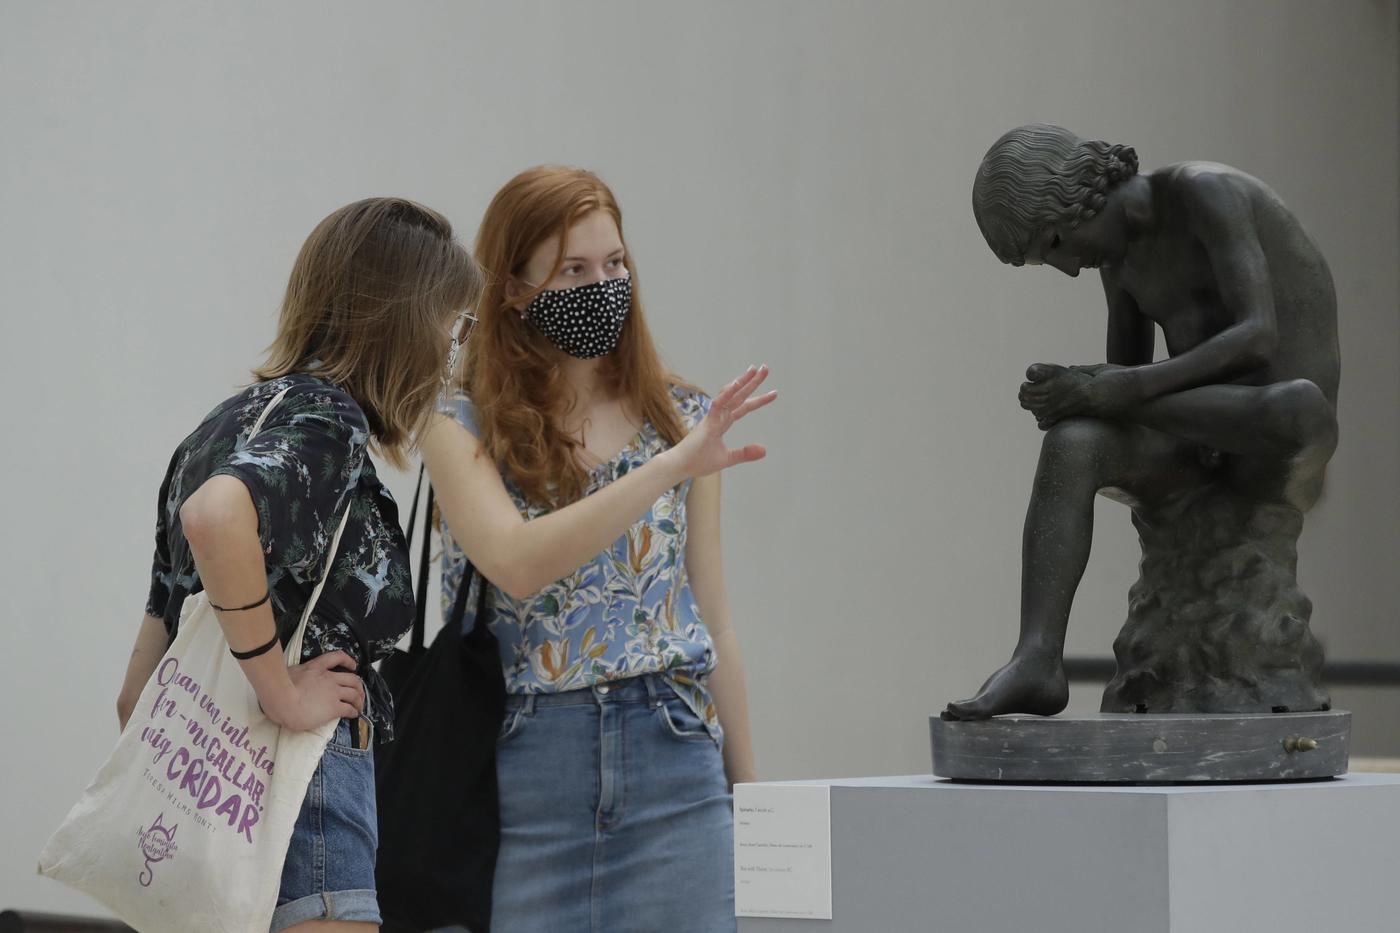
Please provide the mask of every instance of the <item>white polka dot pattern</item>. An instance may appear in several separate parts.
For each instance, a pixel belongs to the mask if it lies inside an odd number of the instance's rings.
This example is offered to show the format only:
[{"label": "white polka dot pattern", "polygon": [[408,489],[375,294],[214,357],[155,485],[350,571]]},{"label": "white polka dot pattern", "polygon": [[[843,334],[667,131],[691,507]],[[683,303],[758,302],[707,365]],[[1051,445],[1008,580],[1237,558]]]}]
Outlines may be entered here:
[{"label": "white polka dot pattern", "polygon": [[549,339],[560,351],[580,359],[591,359],[612,353],[617,347],[621,331],[630,310],[631,296],[630,276],[604,280],[575,288],[544,291],[526,307],[525,317]]}]

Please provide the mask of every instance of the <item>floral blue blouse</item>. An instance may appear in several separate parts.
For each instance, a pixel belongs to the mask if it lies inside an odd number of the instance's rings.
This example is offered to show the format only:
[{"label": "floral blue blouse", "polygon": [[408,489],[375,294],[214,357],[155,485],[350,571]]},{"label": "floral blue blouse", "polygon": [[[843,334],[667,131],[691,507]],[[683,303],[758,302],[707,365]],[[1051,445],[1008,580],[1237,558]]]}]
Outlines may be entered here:
[{"label": "floral blue blouse", "polygon": [[[487,597],[490,627],[499,644],[508,693],[548,693],[574,690],[645,674],[660,674],[705,724],[717,743],[723,736],[706,680],[716,665],[716,651],[691,592],[685,564],[687,535],[686,502],[690,480],[666,492],[614,545],[569,575],[523,600],[515,600],[491,584]],[[670,446],[648,422],[613,459],[593,469],[586,491],[589,495],[647,461]],[[466,558],[443,523],[444,542],[442,600],[444,615],[448,615],[462,581]],[[710,399],[697,391],[676,387],[671,391],[686,430],[697,425],[709,409]],[[480,434],[471,400],[461,395],[442,404],[440,409],[476,435]],[[529,501],[506,475],[505,485],[522,516],[528,521],[551,511]]]}]

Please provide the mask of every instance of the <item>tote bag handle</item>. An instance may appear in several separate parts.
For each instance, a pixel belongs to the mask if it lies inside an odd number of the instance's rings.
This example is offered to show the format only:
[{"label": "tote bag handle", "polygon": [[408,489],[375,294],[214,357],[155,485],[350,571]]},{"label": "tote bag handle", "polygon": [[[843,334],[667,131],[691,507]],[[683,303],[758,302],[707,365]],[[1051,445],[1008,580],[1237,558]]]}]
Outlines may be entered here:
[{"label": "tote bag handle", "polygon": [[[289,665],[299,664],[305,629],[331,571],[343,533],[347,524],[353,502],[354,489],[349,489],[346,494],[349,499],[323,565],[323,572],[303,613],[299,623],[287,645],[285,655]],[[252,440],[260,431],[269,413],[286,395],[292,387],[288,386],[276,394],[265,407],[259,416],[248,436],[248,441]]]}]

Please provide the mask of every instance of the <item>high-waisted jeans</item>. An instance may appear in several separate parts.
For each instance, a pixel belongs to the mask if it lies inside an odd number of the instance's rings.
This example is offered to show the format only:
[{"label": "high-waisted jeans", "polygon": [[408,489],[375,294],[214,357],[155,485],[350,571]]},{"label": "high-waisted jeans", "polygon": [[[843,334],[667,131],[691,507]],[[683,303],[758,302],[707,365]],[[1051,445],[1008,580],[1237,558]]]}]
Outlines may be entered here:
[{"label": "high-waisted jeans", "polygon": [[731,933],[735,932],[732,807],[719,746],[699,720],[661,678],[647,675],[592,688],[555,694],[510,695],[498,747],[502,839],[494,887],[492,929],[498,933]]}]

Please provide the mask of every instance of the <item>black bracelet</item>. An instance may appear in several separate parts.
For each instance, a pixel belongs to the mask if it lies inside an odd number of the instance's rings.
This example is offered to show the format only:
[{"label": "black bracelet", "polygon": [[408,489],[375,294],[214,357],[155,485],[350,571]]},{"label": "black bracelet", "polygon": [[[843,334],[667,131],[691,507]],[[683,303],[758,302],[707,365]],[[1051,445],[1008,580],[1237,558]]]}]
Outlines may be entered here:
[{"label": "black bracelet", "polygon": [[263,597],[257,601],[241,607],[233,608],[227,608],[214,604],[211,599],[209,605],[214,609],[221,612],[231,612],[244,611],[256,608],[267,602],[270,598],[270,587]]},{"label": "black bracelet", "polygon": [[274,647],[279,645],[279,639],[278,635],[274,633],[273,638],[266,643],[256,648],[244,652],[234,651],[230,646],[230,653],[235,659],[242,660],[246,660],[254,658],[266,653]]}]

